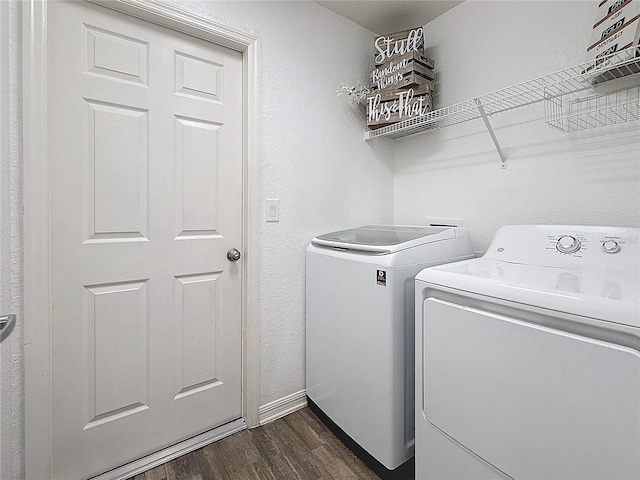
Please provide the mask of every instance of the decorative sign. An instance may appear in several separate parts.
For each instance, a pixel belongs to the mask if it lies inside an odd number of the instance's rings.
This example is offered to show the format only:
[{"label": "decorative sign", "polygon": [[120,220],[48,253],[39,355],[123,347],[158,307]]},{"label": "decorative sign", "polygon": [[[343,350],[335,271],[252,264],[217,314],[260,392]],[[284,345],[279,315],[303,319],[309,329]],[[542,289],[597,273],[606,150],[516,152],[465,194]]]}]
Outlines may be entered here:
[{"label": "decorative sign", "polygon": [[410,118],[424,115],[433,109],[431,94],[421,95],[415,95],[414,90],[411,88],[405,91],[400,91],[396,93],[397,99],[384,102],[381,99],[381,93],[367,99],[367,125],[379,127],[387,125]]},{"label": "decorative sign", "polygon": [[370,96],[367,97],[367,125],[371,128],[377,128],[410,118],[423,115],[433,109],[432,98],[432,93],[434,89],[433,61],[423,56],[424,40],[423,27],[378,37],[374,39],[375,55],[375,67],[371,74]]},{"label": "decorative sign", "polygon": [[412,51],[422,51],[424,47],[423,29],[421,27],[415,29],[377,37],[374,41],[376,51],[375,64],[381,64],[391,59],[395,56],[402,55]]},{"label": "decorative sign", "polygon": [[383,68],[373,70],[372,77],[374,83],[378,89],[382,89],[388,86],[397,85],[403,77],[402,73],[408,66],[408,58],[404,58],[400,61],[396,62],[390,61],[388,65]]}]

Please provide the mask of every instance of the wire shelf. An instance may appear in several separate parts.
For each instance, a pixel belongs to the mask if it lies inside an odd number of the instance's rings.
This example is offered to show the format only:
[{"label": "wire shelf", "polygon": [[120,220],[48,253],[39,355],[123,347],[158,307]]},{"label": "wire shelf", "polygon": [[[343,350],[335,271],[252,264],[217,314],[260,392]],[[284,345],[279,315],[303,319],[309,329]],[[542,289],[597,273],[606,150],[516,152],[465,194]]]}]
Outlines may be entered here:
[{"label": "wire shelf", "polygon": [[479,106],[489,115],[546,100],[554,99],[561,96],[590,88],[594,85],[610,80],[640,73],[640,47],[632,47],[591,62],[588,62],[487,94],[430,112],[422,116],[412,118],[387,126],[365,132],[365,140],[381,137],[399,138],[421,132],[453,125],[482,117]]},{"label": "wire shelf", "polygon": [[545,103],[545,115],[547,125],[563,132],[569,132],[633,121],[640,119],[640,85],[636,85],[601,94],[595,95],[584,98],[578,98],[571,101],[563,101],[562,97],[549,97]]}]

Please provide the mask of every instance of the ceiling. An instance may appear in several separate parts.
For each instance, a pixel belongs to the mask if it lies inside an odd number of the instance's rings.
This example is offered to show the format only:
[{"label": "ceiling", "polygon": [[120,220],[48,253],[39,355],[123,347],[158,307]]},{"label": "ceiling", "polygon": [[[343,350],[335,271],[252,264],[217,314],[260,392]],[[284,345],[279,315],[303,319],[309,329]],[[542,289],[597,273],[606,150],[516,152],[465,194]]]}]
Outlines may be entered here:
[{"label": "ceiling", "polygon": [[459,4],[463,0],[415,0],[411,1],[403,0],[313,0],[318,4],[370,30],[379,35],[398,32],[422,26]]}]

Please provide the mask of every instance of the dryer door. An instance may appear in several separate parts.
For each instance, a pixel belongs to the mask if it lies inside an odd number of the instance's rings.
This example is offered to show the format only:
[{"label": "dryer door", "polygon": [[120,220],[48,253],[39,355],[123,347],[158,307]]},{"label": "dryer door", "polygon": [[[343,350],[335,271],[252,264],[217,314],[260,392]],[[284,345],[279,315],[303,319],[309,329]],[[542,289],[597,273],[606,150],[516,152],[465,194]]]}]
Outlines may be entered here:
[{"label": "dryer door", "polygon": [[430,424],[514,479],[638,479],[640,474],[640,353],[633,349],[551,329],[512,318],[458,305],[429,297],[423,303],[423,410]]}]

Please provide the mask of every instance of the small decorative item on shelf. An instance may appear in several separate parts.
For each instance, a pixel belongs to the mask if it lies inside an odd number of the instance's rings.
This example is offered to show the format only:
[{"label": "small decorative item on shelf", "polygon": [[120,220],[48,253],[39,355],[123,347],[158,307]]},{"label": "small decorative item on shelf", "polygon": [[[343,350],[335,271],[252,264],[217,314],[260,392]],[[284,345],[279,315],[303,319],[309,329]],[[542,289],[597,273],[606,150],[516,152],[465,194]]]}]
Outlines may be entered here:
[{"label": "small decorative item on shelf", "polygon": [[434,72],[434,62],[423,55],[424,41],[423,27],[377,37],[374,41],[375,53],[375,67],[371,74],[371,95],[367,97],[367,126],[372,129],[378,128],[411,118],[424,115],[433,110]]},{"label": "small decorative item on shelf", "polygon": [[[603,0],[598,6],[586,57],[587,62],[594,62],[591,66],[586,69],[587,72],[593,68],[602,68],[613,67],[613,61],[618,57],[611,55],[634,46],[640,47],[640,0]],[[634,56],[639,56],[640,48],[636,48]]]},{"label": "small decorative item on shelf", "polygon": [[341,84],[339,89],[336,91],[338,96],[343,95],[348,95],[349,99],[355,104],[361,104],[361,102],[367,98],[371,91],[368,87],[363,85],[359,82],[355,85],[351,86],[347,84]]}]

